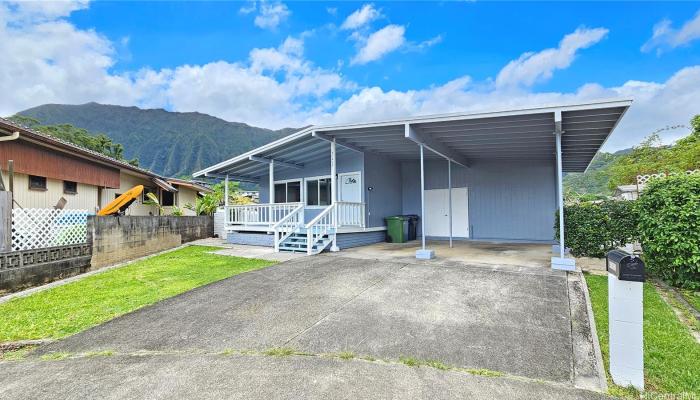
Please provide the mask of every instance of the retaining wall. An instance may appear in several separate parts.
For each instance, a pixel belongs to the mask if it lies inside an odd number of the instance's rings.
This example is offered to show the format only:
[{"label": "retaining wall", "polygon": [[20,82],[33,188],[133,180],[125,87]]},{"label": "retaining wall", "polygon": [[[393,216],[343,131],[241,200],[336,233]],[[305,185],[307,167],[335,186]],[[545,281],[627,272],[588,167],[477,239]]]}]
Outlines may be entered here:
[{"label": "retaining wall", "polygon": [[80,244],[29,250],[0,253],[0,294],[17,291],[86,272],[90,267],[92,245]]},{"label": "retaining wall", "polygon": [[88,217],[88,243],[92,243],[93,247],[92,256],[92,268],[94,269],[144,256],[175,247],[187,242],[212,237],[214,233],[214,225],[212,216],[123,216],[121,217]]}]

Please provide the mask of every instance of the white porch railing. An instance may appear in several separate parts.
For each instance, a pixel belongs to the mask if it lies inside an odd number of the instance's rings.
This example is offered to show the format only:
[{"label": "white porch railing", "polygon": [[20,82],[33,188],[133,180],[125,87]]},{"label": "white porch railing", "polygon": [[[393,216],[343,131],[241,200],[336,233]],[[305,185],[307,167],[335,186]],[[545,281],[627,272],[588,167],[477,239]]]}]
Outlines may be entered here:
[{"label": "white porch railing", "polygon": [[273,225],[281,220],[300,206],[304,207],[302,203],[275,203],[273,204],[260,204],[240,205],[228,206],[226,209],[226,223],[227,227],[233,225],[259,225],[272,227]]},{"label": "white porch railing", "polygon": [[337,201],[336,204],[337,221],[338,227],[347,226],[365,227],[365,203]]},{"label": "white porch railing", "polygon": [[336,205],[330,205],[324,209],[321,213],[305,226],[307,237],[307,255],[315,254],[321,251],[322,249],[313,250],[313,247],[323,240],[323,236],[334,234],[334,229],[337,228],[335,215]]},{"label": "white porch railing", "polygon": [[274,246],[275,252],[279,252],[279,244],[294,233],[299,228],[304,224],[304,204],[299,204],[295,209],[279,221],[273,226],[274,240]]}]

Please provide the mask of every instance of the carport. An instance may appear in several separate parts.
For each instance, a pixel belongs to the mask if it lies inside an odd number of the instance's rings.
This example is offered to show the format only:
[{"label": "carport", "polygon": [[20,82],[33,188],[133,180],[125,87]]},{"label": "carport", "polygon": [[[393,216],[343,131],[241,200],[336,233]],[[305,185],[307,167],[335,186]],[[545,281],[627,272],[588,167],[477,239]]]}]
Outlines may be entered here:
[{"label": "carport", "polygon": [[[414,255],[421,259],[432,259],[436,253],[425,242],[432,237],[427,227],[439,219],[445,234],[434,235],[452,244],[455,236],[453,219],[461,211],[468,217],[456,226],[467,233],[460,236],[467,239],[552,242],[555,211],[563,206],[562,180],[565,173],[584,172],[595,155],[615,128],[631,104],[631,100],[604,100],[582,104],[560,105],[501,111],[423,116],[375,122],[314,126],[198,172],[193,175],[256,182],[261,185],[261,203],[253,211],[263,215],[278,213],[287,222],[287,214],[304,213],[307,218],[292,216],[301,222],[289,229],[301,236],[305,232],[320,232],[319,224],[333,228],[322,232],[332,236],[330,250],[376,242],[383,239],[375,233],[383,227],[383,217],[398,214],[420,214],[421,247]],[[564,257],[564,216],[560,213],[558,224],[560,233],[558,255],[550,260],[552,268],[570,270],[575,269],[574,260]],[[350,201],[344,196],[337,177],[356,170],[360,193]],[[436,214],[433,206],[427,206],[426,195],[428,190],[444,190],[445,210]],[[460,181],[464,202],[454,207],[454,181]],[[259,230],[271,232],[278,227],[271,216]],[[328,188],[327,203],[321,203],[321,182],[324,178],[323,188]],[[313,187],[316,204],[306,194]],[[291,202],[295,204],[282,209],[280,203]]]},{"label": "carport", "polygon": [[[468,114],[441,115],[375,123],[317,127],[313,129],[313,135],[347,148],[361,152],[373,152],[398,160],[418,159],[420,163],[421,215],[422,231],[425,231],[425,162],[429,159],[444,159],[449,193],[448,199],[449,243],[453,246],[452,205],[452,165],[469,168],[472,162],[483,159],[494,160],[534,160],[552,161],[556,169],[557,209],[563,209],[563,173],[584,172],[597,152],[605,142],[631,104],[632,100],[612,100],[585,104]],[[564,245],[565,230],[563,213],[559,213],[559,256],[551,258],[551,266],[556,269],[575,270],[574,259],[565,258]],[[421,235],[421,248],[415,252],[418,259],[432,259],[436,254],[426,246],[426,235]]]}]

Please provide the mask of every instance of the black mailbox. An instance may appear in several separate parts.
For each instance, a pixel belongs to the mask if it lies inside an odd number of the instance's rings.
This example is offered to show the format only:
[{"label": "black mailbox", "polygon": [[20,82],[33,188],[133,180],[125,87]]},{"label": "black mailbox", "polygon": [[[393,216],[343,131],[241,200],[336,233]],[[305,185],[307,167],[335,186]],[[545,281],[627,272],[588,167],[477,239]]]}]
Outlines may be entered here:
[{"label": "black mailbox", "polygon": [[645,267],[641,258],[633,254],[630,254],[621,250],[613,250],[608,252],[606,260],[606,268],[608,272],[616,276],[620,280],[626,281],[645,282]]}]

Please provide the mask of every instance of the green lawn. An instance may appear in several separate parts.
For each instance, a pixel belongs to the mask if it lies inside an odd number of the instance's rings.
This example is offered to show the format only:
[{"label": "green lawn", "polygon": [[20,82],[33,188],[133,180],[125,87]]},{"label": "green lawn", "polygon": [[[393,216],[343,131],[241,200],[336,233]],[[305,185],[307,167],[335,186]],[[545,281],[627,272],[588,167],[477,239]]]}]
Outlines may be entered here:
[{"label": "green lawn", "polygon": [[142,307],[179,294],[200,286],[244,272],[270,266],[273,262],[269,261],[207,254],[217,247],[189,246],[184,248],[160,255],[58,287],[0,304],[0,343],[26,339],[61,338],[81,331]]},{"label": "green lawn", "polygon": [[682,289],[680,290],[683,296],[696,310],[700,311],[700,291],[697,291],[685,290]]},{"label": "green lawn", "polygon": [[[646,390],[662,393],[692,393],[696,395],[700,395],[700,346],[690,334],[688,328],[681,324],[672,310],[663,300],[650,283],[644,283],[644,344],[645,386]],[[608,312],[607,283],[607,276],[586,275],[586,280],[589,287],[594,316],[606,370],[609,375]]]}]

